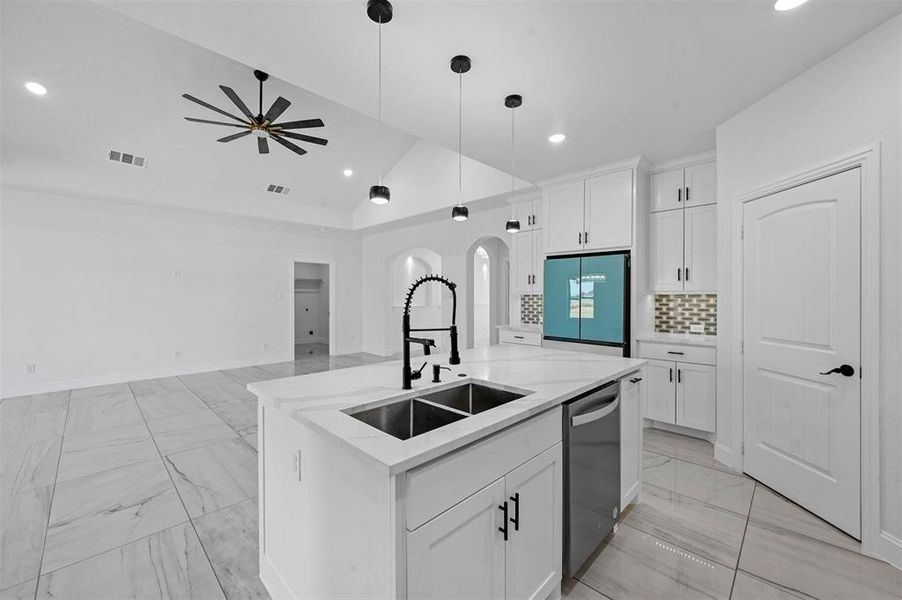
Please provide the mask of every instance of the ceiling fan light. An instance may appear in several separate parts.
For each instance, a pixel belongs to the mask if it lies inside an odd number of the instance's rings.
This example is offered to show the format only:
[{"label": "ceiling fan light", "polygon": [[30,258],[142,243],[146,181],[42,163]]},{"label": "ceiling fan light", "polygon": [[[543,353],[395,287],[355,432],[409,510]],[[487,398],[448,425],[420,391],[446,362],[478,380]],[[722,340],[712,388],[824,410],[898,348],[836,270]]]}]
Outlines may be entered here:
[{"label": "ceiling fan light", "polygon": [[507,221],[505,228],[507,233],[518,233],[520,230],[520,224],[519,220],[512,219]]},{"label": "ceiling fan light", "polygon": [[461,205],[459,205],[452,208],[452,219],[459,222],[466,221],[469,215],[468,207]]},{"label": "ceiling fan light", "polygon": [[380,205],[384,205],[389,203],[390,199],[390,190],[387,186],[379,185],[370,186],[369,195],[370,200],[373,204]]}]

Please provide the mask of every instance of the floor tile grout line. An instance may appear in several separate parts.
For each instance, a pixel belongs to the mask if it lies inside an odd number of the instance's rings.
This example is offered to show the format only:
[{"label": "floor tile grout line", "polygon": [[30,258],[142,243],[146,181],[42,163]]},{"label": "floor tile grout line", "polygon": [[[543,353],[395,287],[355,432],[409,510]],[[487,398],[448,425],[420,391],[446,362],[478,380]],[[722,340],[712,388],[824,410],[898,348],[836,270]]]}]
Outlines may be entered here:
[{"label": "floor tile grout line", "polygon": [[[702,504],[713,509],[726,512],[732,515],[740,518],[747,517],[748,515],[726,508],[705,501],[658,485],[649,482],[643,481],[643,486],[650,486],[661,490]],[[749,509],[751,506],[751,501],[749,504]]]},{"label": "floor tile grout line", "polygon": [[[210,410],[228,427],[241,439],[242,434],[219,414],[213,406],[212,406],[192,388],[189,384],[185,382],[179,377],[180,381],[188,388],[190,392],[198,398]],[[232,381],[237,383],[237,381],[232,378],[224,371],[214,371],[220,373],[221,373],[233,380]]]},{"label": "floor tile grout line", "polygon": [[42,573],[44,556],[46,549],[47,540],[49,533],[49,529],[58,477],[66,429],[68,422],[69,413],[72,391],[68,390],[66,398],[66,413],[60,438],[60,445],[55,474],[48,507],[48,511],[41,548],[41,554],[38,566],[38,570],[35,584],[34,599],[37,600],[38,590]]},{"label": "floor tile grout line", "polygon": [[751,502],[750,503],[742,538],[736,560],[736,564],[733,575],[730,591],[728,598],[732,599],[735,584],[744,545],[752,508],[754,502],[754,498],[758,485],[755,481],[755,486],[753,490]]},{"label": "floor tile grout line", "polygon": [[[202,550],[210,568],[216,580],[224,599],[228,597],[224,587],[218,575],[207,550],[203,543],[195,525],[190,516],[190,514],[184,501],[166,464],[166,460],[159,448],[151,430],[151,438],[157,451],[164,469],[183,508],[187,521],[190,525]],[[145,424],[150,432],[150,428],[145,419]],[[130,381],[128,385],[133,394]]]},{"label": "floor tile grout line", "polygon": [[241,504],[256,499],[260,498],[257,493],[226,505],[219,507],[215,510],[202,514],[196,517],[191,517],[189,514],[189,519],[193,521],[202,520],[208,516],[215,515],[223,511],[232,509]]},{"label": "floor tile grout line", "polygon": [[646,530],[634,524],[628,524],[624,522],[620,522],[619,525],[625,526],[646,535],[650,536],[667,544],[680,549],[688,553],[701,558],[729,570],[734,570],[733,568],[728,566],[717,560],[703,555],[696,551],[687,548],[680,544],[668,540]]}]

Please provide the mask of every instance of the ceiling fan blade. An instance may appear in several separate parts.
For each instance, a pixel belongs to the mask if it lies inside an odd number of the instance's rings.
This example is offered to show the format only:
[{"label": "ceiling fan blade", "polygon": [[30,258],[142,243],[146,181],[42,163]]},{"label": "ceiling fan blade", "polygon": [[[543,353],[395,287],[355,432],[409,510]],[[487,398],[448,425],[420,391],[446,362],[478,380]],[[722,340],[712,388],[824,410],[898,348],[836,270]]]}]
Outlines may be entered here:
[{"label": "ceiling fan blade", "polygon": [[239,128],[248,128],[251,126],[246,123],[241,125],[230,123],[208,120],[189,117],[183,117],[188,121],[201,123],[221,125]]},{"label": "ceiling fan blade", "polygon": [[291,104],[288,100],[280,96],[279,96],[264,116],[264,121],[271,123],[281,115]]},{"label": "ceiling fan blade", "polygon": [[234,91],[232,88],[222,85],[218,86],[247,118],[253,121],[256,120],[254,116],[246,105]]},{"label": "ceiling fan blade", "polygon": [[264,137],[258,137],[258,150],[260,154],[269,154],[269,149],[267,139]]},{"label": "ceiling fan blade", "polygon": [[270,132],[270,136],[273,140],[287,148],[300,155],[303,155],[307,153],[307,151],[288,141]]},{"label": "ceiling fan blade", "polygon": [[183,94],[183,97],[189,100],[216,112],[240,122],[247,124],[244,120],[237,116],[231,114],[208,103],[188,94]]},{"label": "ceiling fan blade", "polygon": [[288,131],[279,131],[278,133],[279,135],[312,143],[324,146],[328,144],[328,140],[322,138],[300,134],[295,133]]},{"label": "ceiling fan blade", "polygon": [[272,127],[276,127],[282,129],[289,129],[308,128],[323,127],[325,123],[320,119],[305,119],[307,120],[292,121],[279,124],[272,124]]},{"label": "ceiling fan blade", "polygon": [[242,137],[250,134],[251,130],[244,131],[221,138],[216,141],[220,142],[229,142]]}]

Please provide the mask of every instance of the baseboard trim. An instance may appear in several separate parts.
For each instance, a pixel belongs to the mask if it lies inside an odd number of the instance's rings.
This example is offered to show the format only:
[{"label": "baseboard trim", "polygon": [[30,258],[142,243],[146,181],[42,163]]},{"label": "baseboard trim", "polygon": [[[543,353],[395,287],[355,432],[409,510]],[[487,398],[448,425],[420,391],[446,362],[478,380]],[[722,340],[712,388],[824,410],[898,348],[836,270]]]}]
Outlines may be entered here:
[{"label": "baseboard trim", "polygon": [[46,382],[31,384],[15,385],[0,391],[0,397],[4,398],[76,389],[95,386],[191,374],[196,373],[253,366],[264,364],[294,361],[293,353],[289,355],[277,355],[212,363],[206,363],[152,370],[116,373],[108,375],[51,382]]},{"label": "baseboard trim", "polygon": [[868,543],[863,539],[862,549],[863,553],[889,563],[898,569],[902,570],[902,540],[895,536],[885,531],[881,531],[872,543]]},{"label": "baseboard trim", "polygon": [[743,467],[742,460],[742,455],[731,448],[719,442],[715,441],[714,446],[714,458],[719,462],[737,471],[742,472]]},{"label": "baseboard trim", "polygon": [[673,424],[658,421],[651,419],[643,419],[643,427],[651,427],[674,433],[680,434],[714,443],[715,437],[713,433],[706,432]]}]

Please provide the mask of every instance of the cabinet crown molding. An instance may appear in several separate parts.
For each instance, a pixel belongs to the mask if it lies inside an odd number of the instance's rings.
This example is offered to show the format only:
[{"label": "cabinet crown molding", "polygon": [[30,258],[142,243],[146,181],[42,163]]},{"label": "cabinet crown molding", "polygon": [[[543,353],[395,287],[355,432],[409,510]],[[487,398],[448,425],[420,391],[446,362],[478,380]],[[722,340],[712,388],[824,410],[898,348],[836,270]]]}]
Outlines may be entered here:
[{"label": "cabinet crown molding", "polygon": [[649,165],[648,161],[641,155],[630,158],[579,171],[573,172],[539,181],[536,185],[543,190],[562,184],[575,182],[594,177],[628,169],[647,169]]},{"label": "cabinet crown molding", "polygon": [[696,165],[716,161],[716,150],[707,151],[678,158],[651,165],[649,173],[653,174]]}]

